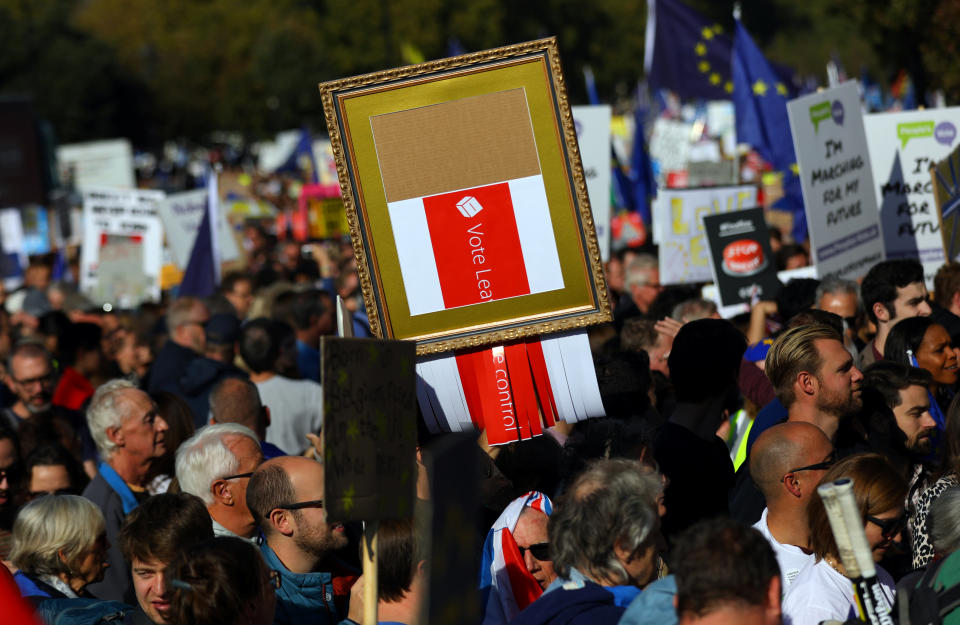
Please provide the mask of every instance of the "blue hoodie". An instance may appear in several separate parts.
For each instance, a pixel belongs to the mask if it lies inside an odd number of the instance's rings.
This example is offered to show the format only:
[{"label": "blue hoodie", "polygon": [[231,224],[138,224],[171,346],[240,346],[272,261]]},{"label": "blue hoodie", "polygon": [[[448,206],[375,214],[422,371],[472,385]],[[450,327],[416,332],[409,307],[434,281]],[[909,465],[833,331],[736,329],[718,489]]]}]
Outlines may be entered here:
[{"label": "blue hoodie", "polygon": [[303,623],[314,625],[336,625],[340,620],[334,602],[334,593],[331,574],[327,572],[314,572],[302,574],[294,573],[288,570],[265,541],[259,546],[268,568],[279,572],[281,579],[280,587],[276,591],[277,602],[274,619],[275,625],[299,625]]},{"label": "blue hoodie", "polygon": [[568,581],[558,588],[545,593],[525,609],[512,621],[510,625],[617,625],[626,608],[616,604],[616,596],[606,588],[590,581]]}]

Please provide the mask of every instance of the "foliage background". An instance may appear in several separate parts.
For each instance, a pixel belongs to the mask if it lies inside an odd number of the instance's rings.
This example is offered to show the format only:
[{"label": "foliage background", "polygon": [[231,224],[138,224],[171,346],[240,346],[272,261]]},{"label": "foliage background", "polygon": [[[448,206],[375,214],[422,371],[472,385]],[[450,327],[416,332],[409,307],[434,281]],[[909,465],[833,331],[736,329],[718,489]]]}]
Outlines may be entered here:
[{"label": "foliage background", "polygon": [[[140,146],[154,146],[169,138],[201,139],[213,130],[237,130],[254,139],[303,124],[317,131],[325,128],[316,84],[321,81],[401,65],[410,59],[410,49],[428,59],[446,57],[455,41],[467,52],[556,34],[573,103],[586,101],[581,70],[588,64],[594,71],[602,100],[626,102],[642,75],[646,3],[635,0],[547,0],[520,2],[505,0],[9,0],[0,0],[0,94],[32,94],[39,114],[51,122],[61,143],[124,135]],[[832,58],[842,63],[850,77],[859,77],[864,68],[881,85],[889,85],[901,69],[908,70],[919,93],[943,88],[949,104],[960,99],[960,64],[956,63],[960,27],[960,0],[741,0],[743,22],[770,59],[824,82],[824,66]],[[685,0],[695,8],[732,28],[732,0]]]}]

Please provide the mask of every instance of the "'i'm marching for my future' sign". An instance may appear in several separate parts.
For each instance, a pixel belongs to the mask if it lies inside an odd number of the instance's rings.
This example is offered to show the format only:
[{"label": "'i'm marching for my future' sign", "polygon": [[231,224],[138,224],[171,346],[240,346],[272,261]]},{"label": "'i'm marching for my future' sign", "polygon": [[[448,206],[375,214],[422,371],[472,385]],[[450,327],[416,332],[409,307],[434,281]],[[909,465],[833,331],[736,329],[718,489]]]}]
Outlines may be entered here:
[{"label": "'i'm marching for my future' sign", "polygon": [[790,101],[786,104],[797,157],[814,263],[821,279],[831,276],[854,279],[864,275],[872,265],[884,258],[884,254],[869,156],[860,106],[859,92],[855,81],[849,81],[837,87]]},{"label": "'i'm marching for my future' sign", "polygon": [[919,259],[923,263],[927,288],[933,288],[933,276],[944,260],[943,246],[929,169],[932,164],[946,157],[957,143],[957,129],[960,124],[960,107],[929,110],[872,114],[864,117],[886,255],[888,259],[905,258]]}]

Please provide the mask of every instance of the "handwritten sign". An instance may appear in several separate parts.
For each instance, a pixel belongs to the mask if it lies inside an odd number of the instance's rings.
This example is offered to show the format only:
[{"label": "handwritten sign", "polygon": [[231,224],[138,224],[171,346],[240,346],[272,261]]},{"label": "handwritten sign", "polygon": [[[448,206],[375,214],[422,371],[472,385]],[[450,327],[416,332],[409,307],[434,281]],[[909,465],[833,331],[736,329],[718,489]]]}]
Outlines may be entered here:
[{"label": "handwritten sign", "polygon": [[[158,301],[160,296],[160,273],[162,261],[162,226],[158,213],[158,204],[164,197],[164,193],[157,191],[127,190],[102,188],[89,188],[84,193],[84,234],[80,264],[80,290],[98,304],[109,304],[115,308],[133,308],[145,300]],[[118,244],[115,235],[128,238],[143,247],[136,255],[139,264],[128,268],[124,284],[133,285],[128,292],[117,285],[101,288],[100,281],[109,279],[99,274],[101,249],[109,244]],[[135,279],[134,272],[141,276]]]},{"label": "handwritten sign", "polygon": [[944,260],[942,240],[929,169],[932,164],[946,157],[957,144],[957,130],[960,125],[960,107],[866,115],[864,119],[887,259],[906,258],[920,259],[924,266],[925,280],[928,288],[933,289],[933,277]]},{"label": "handwritten sign", "polygon": [[884,258],[883,240],[881,236],[876,197],[861,109],[859,92],[855,80],[836,87],[787,102],[788,113],[797,159],[814,263],[821,279],[833,276],[854,280],[865,275],[872,265]]},{"label": "handwritten sign", "polygon": [[596,230],[602,261],[606,262],[609,257],[611,217],[610,197],[611,191],[611,169],[610,165],[611,143],[611,107],[607,105],[597,106],[575,106],[571,108],[585,176],[589,200]]},{"label": "handwritten sign", "polygon": [[757,188],[752,186],[736,186],[678,190],[666,189],[660,190],[654,205],[654,224],[658,231],[660,279],[662,284],[675,284],[709,282],[713,279],[710,266],[708,246],[701,219],[705,215],[725,213],[758,206]]},{"label": "handwritten sign", "polygon": [[960,201],[960,144],[944,159],[931,166],[929,171],[931,179],[937,211],[940,219],[943,244],[946,258],[952,261],[960,260]]},{"label": "handwritten sign", "polygon": [[341,197],[339,184],[330,184],[302,185],[300,195],[298,209],[309,233],[309,237],[315,239],[339,238],[349,235],[349,227],[343,202]]},{"label": "handwritten sign", "polygon": [[404,518],[412,515],[416,475],[415,455],[416,441],[415,342],[321,337],[321,375],[324,416],[325,507],[331,520],[340,521]]}]

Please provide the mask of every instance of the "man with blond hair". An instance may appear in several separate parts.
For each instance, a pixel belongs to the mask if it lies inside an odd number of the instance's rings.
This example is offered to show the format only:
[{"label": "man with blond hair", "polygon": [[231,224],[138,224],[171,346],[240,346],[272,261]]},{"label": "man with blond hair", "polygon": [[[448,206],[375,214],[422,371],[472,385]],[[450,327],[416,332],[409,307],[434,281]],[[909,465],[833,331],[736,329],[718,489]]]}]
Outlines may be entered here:
[{"label": "man with blond hair", "polygon": [[773,386],[777,397],[787,410],[789,422],[806,422],[818,426],[830,440],[834,440],[841,421],[861,408],[860,385],[863,375],[855,365],[849,352],[845,349],[841,335],[829,326],[820,323],[791,328],[779,336],[771,347],[766,359],[765,371]]}]

